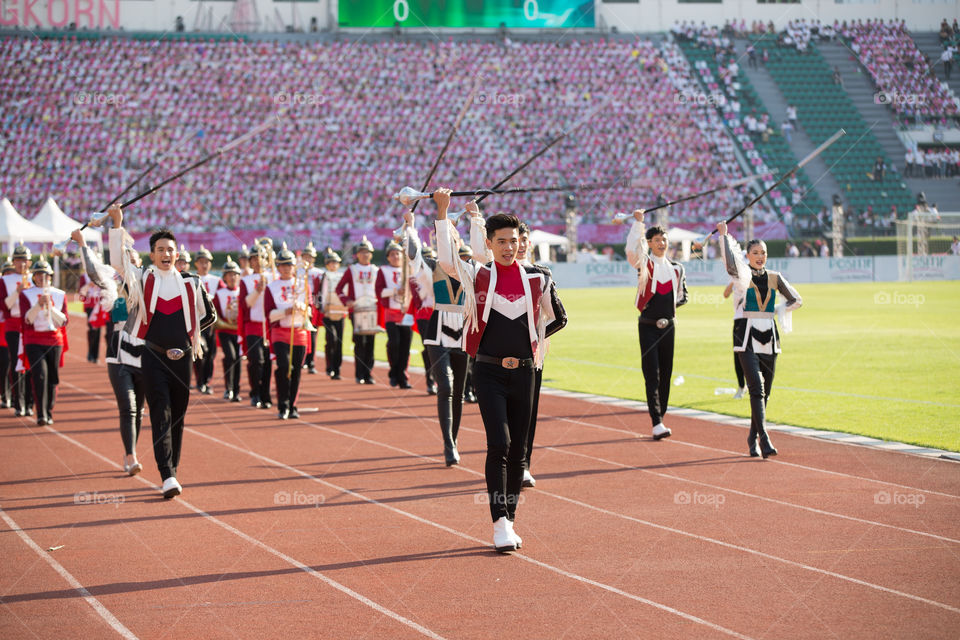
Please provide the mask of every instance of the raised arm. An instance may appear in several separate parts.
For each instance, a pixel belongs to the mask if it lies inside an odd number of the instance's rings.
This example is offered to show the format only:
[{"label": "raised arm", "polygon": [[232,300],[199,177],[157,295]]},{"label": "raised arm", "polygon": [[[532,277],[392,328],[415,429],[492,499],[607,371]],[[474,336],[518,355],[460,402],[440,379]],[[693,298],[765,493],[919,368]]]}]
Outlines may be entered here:
[{"label": "raised arm", "polygon": [[632,266],[638,269],[645,264],[648,258],[648,248],[645,237],[644,210],[638,209],[633,212],[634,221],[627,236],[625,248],[627,260]]}]

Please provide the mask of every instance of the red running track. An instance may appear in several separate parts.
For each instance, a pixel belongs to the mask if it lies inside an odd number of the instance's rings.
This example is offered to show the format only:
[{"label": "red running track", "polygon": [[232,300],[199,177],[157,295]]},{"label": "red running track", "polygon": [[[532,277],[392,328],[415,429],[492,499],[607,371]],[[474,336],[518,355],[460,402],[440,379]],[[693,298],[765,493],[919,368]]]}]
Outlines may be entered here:
[{"label": "red running track", "polygon": [[655,443],[648,437],[648,417],[633,410],[544,394],[533,461],[538,488],[525,490],[516,525],[524,549],[508,556],[494,553],[483,481],[484,437],[476,405],[467,405],[460,437],[462,465],[445,468],[433,400],[419,389],[403,391],[307,375],[299,406],[319,409],[283,423],[271,412],[196,394],[191,400],[180,471],[185,494],[172,501],[161,500],[147,424],[138,447],[145,473],[132,479],[121,472],[122,448],[105,367],[88,364],[74,351],[63,370],[54,426],[42,427],[5,409],[0,417],[0,553],[0,637],[260,638],[264,637],[383,638],[560,638],[940,638],[960,636],[960,464],[794,436],[777,435],[781,456],[765,461],[746,457],[744,428],[674,416],[672,438]]}]

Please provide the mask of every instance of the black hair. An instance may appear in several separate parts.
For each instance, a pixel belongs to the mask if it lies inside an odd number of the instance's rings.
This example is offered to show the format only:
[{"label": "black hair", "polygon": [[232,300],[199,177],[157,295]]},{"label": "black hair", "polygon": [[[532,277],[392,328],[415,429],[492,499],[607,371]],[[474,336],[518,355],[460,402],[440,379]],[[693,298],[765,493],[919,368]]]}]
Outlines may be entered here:
[{"label": "black hair", "polygon": [[501,229],[517,229],[519,235],[520,222],[516,215],[500,213],[492,216],[486,220],[486,235],[488,240],[492,240],[496,232]]},{"label": "black hair", "polygon": [[156,242],[161,239],[168,239],[173,241],[176,247],[176,239],[174,233],[170,230],[166,228],[161,228],[154,232],[150,237],[149,243],[151,252],[153,253]]},{"label": "black hair", "polygon": [[521,235],[527,234],[529,235],[531,231],[529,225],[525,222],[521,221],[518,228],[518,234]]},{"label": "black hair", "polygon": [[666,231],[662,226],[657,225],[651,227],[646,230],[645,236],[648,241],[652,239],[655,235],[666,235]]},{"label": "black hair", "polygon": [[766,243],[761,239],[756,238],[747,242],[745,250],[748,253],[753,246],[758,245],[762,245],[766,252],[767,248]]}]

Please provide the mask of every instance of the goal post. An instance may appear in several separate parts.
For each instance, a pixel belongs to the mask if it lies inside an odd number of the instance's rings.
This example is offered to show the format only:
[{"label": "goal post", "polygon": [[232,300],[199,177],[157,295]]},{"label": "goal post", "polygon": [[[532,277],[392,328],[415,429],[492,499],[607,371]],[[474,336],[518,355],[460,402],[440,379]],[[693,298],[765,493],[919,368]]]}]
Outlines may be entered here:
[{"label": "goal post", "polygon": [[960,240],[960,213],[940,213],[925,207],[915,209],[909,213],[905,219],[896,221],[899,280],[904,281],[913,281],[915,274],[914,269],[916,258],[951,255],[960,245],[956,245]]}]

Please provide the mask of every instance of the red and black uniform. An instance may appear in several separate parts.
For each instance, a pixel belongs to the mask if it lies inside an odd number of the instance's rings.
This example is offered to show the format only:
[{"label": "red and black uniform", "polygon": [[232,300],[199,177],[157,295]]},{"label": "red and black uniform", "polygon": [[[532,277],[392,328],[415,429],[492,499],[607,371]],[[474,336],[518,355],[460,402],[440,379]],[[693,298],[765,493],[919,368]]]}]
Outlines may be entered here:
[{"label": "red and black uniform", "polygon": [[84,311],[87,317],[87,336],[88,348],[87,361],[94,363],[98,361],[101,332],[101,328],[108,324],[107,315],[102,308],[101,290],[85,273],[80,275],[79,284],[79,290],[83,304]]},{"label": "red and black uniform", "polygon": [[[29,374],[37,409],[37,421],[39,425],[52,424],[52,410],[55,403],[56,387],[59,383],[59,370],[65,345],[65,328],[68,318],[66,295],[64,291],[51,287],[44,288],[32,287],[22,291],[19,296],[23,346],[26,361],[25,366]],[[39,300],[42,295],[50,295],[50,307],[39,307]]]},{"label": "red and black uniform", "polygon": [[3,301],[5,319],[4,324],[5,338],[8,357],[8,379],[10,387],[10,398],[17,416],[33,415],[33,398],[32,385],[28,384],[26,376],[17,371],[17,364],[21,338],[21,313],[17,288],[19,283],[23,283],[25,276],[17,273],[10,273],[0,277],[0,301]]},{"label": "red and black uniform", "polygon": [[[305,356],[310,346],[310,335],[306,328],[305,320],[312,312],[312,307],[308,306],[305,311],[295,306],[304,299],[302,289],[297,290],[295,277],[287,280],[279,279],[268,284],[265,290],[264,310],[269,319],[271,332],[270,341],[272,350],[277,359],[276,378],[278,414],[283,420],[289,417],[299,417],[296,407],[296,399],[298,394],[302,368]],[[292,308],[296,310],[288,316],[286,311]]]},{"label": "red and black uniform", "polygon": [[240,400],[240,346],[238,342],[238,331],[237,324],[239,312],[239,302],[240,288],[230,289],[224,285],[215,292],[213,300],[217,315],[223,322],[217,332],[223,356],[225,399],[236,402]]},{"label": "red and black uniform", "polygon": [[[378,267],[374,265],[367,265],[353,264],[347,268],[336,287],[335,292],[344,305],[348,305],[362,301],[376,305],[376,293],[375,284],[377,279]],[[355,366],[355,376],[358,383],[373,384],[372,371],[374,363],[374,346],[375,334],[358,334],[355,319],[356,309],[351,309],[350,315],[354,330],[353,334]]]},{"label": "red and black uniform", "polygon": [[[387,352],[389,367],[389,377],[391,386],[398,386],[405,389],[410,388],[407,372],[410,348],[412,343],[412,315],[409,319],[409,325],[403,322],[408,311],[400,300],[409,301],[409,281],[404,281],[401,268],[385,265],[379,267],[375,288],[378,302],[383,314],[387,336]],[[403,290],[406,287],[406,298]]]},{"label": "red and black uniform", "polygon": [[254,273],[243,277],[240,282],[239,305],[240,310],[239,322],[243,344],[243,352],[247,357],[247,369],[251,395],[250,402],[252,406],[267,408],[272,406],[270,398],[270,378],[272,365],[268,345],[267,321],[264,312],[264,295],[256,290],[257,283],[264,278],[268,284],[272,278],[268,273]]},{"label": "red and black uniform", "polygon": [[[203,393],[210,394],[209,384],[213,377],[215,360],[217,352],[216,330],[214,326],[209,326],[202,334],[205,344],[203,358],[194,362],[194,370],[198,389]],[[219,276],[208,274],[201,276],[197,276],[209,297],[213,299],[215,293],[223,284]]]}]

